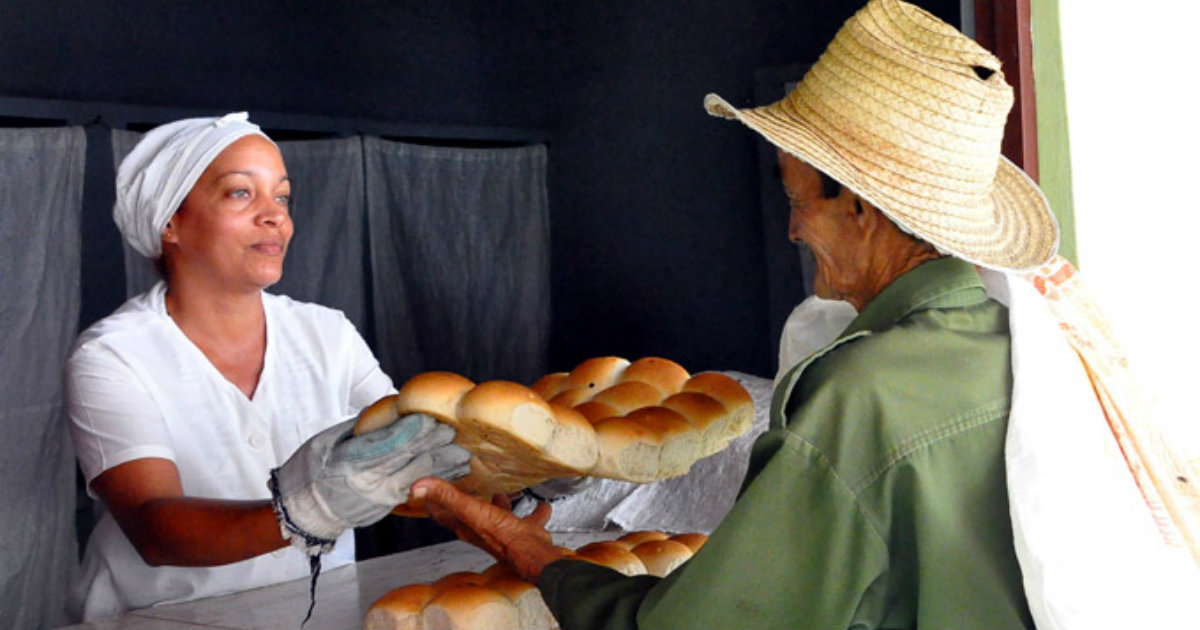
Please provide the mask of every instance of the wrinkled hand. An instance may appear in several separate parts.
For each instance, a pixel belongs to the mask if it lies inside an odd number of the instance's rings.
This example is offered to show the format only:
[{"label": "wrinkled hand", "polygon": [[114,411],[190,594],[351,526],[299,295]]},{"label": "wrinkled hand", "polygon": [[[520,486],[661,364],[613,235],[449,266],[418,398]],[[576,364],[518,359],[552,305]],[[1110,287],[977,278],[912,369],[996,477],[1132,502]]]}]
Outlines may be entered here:
[{"label": "wrinkled hand", "polygon": [[535,581],[545,566],[564,555],[563,550],[554,545],[550,534],[544,526],[551,516],[551,506],[542,503],[528,516],[519,518],[512,514],[509,500],[502,495],[496,495],[490,504],[456,489],[453,485],[438,479],[422,479],[412,486],[413,498],[424,498],[427,511],[439,524],[454,531],[458,537],[486,551],[502,563],[507,564],[519,576],[528,581]]},{"label": "wrinkled hand", "polygon": [[470,453],[453,443],[454,429],[425,414],[410,414],[383,428],[358,436],[351,436],[355,418],[326,429],[306,442],[280,467],[272,471],[270,483],[274,504],[286,537],[310,553],[326,552],[345,529],[375,523],[408,498],[408,489],[415,480],[429,476],[454,479],[467,473]]}]

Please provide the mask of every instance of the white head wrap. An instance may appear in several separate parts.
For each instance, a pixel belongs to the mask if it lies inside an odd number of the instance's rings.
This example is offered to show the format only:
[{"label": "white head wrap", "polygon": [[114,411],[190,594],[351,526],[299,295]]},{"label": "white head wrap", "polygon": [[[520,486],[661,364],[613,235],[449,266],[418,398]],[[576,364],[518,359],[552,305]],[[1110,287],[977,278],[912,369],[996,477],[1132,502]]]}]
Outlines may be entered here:
[{"label": "white head wrap", "polygon": [[248,135],[267,137],[256,124],[250,123],[246,112],[237,112],[218,118],[196,118],[177,121],[157,127],[147,132],[121,163],[116,178],[116,200],[113,212],[114,219],[125,240],[137,251],[148,258],[161,256],[161,238],[163,230],[205,169],[224,149],[237,140]]}]

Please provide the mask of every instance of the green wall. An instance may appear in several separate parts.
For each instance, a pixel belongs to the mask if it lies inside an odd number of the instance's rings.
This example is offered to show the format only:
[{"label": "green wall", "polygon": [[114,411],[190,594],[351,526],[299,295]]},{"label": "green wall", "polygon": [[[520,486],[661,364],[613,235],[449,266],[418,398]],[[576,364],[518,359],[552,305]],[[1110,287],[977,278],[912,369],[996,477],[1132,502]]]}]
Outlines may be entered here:
[{"label": "green wall", "polygon": [[1072,195],[1071,166],[1062,60],[1061,31],[1059,16],[1058,0],[1031,0],[1031,11],[1033,50],[1033,64],[1037,113],[1039,172],[1039,183],[1059,221],[1062,235],[1059,253],[1077,265],[1074,215]]}]

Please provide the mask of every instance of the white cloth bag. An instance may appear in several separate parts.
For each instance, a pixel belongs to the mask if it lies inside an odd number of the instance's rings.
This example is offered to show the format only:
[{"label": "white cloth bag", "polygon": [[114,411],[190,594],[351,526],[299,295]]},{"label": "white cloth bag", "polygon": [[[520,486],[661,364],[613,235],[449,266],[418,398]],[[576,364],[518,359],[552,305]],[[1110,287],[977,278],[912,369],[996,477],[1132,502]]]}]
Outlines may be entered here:
[{"label": "white cloth bag", "polygon": [[1041,295],[1023,278],[981,269],[990,296],[1010,307],[1014,385],[1006,449],[1010,507],[1016,548],[1032,613],[1038,629],[1166,627],[1173,628],[1200,628],[1200,616],[1193,601],[1200,593],[1200,571],[1187,552],[1166,546],[1110,430],[1077,354],[1070,346]]}]

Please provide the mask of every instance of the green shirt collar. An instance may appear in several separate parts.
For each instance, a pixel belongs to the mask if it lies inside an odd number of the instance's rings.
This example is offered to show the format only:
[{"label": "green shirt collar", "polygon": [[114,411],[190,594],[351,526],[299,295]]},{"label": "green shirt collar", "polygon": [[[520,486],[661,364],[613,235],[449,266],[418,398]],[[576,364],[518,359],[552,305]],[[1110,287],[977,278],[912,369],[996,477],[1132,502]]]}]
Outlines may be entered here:
[{"label": "green shirt collar", "polygon": [[878,332],[889,328],[910,313],[922,309],[966,306],[983,302],[987,299],[983,283],[973,264],[947,256],[932,261],[926,262],[901,275],[880,292],[849,325],[839,337],[845,337],[861,331]]}]

